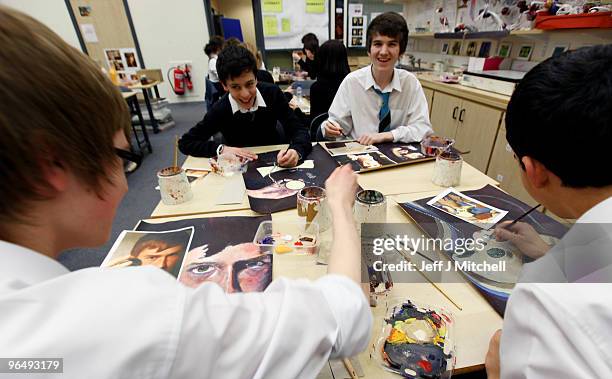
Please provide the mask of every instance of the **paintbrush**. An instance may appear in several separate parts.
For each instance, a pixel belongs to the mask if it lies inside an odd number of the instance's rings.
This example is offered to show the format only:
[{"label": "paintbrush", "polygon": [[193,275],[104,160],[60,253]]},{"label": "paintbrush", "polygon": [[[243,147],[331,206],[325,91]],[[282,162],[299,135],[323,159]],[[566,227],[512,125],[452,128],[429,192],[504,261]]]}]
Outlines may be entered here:
[{"label": "paintbrush", "polygon": [[517,218],[511,223],[503,227],[507,229],[514,225],[519,221],[541,206],[541,204],[537,204],[537,205],[533,207],[523,214]]},{"label": "paintbrush", "polygon": [[177,167],[178,165],[178,135],[175,135],[175,139],[174,154],[173,167]]},{"label": "paintbrush", "polygon": [[352,379],[358,379],[358,376],[352,364],[348,358],[343,358],[342,361],[345,367],[351,378]]}]

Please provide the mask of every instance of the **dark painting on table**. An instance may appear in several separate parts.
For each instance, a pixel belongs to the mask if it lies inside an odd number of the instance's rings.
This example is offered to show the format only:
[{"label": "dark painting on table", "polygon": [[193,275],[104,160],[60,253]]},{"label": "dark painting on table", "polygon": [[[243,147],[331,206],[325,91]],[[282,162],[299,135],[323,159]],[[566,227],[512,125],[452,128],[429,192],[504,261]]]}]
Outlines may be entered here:
[{"label": "dark painting on table", "polygon": [[265,290],[272,280],[272,268],[273,256],[252,242],[261,222],[271,220],[270,215],[255,217],[218,217],[190,219],[161,223],[150,223],[142,220],[134,230],[141,231],[165,231],[192,227],[194,229],[190,248],[183,261],[178,281],[190,287],[196,287],[205,282],[215,282],[227,292],[252,292]]},{"label": "dark painting on table", "polygon": [[[485,230],[473,224],[456,218],[426,203],[434,197],[429,197],[411,202],[401,203],[401,207],[430,238],[448,239],[455,241],[471,238],[486,241],[482,246],[475,246],[471,249],[450,249],[443,252],[453,261],[479,264],[486,263],[493,264],[503,261],[505,270],[501,272],[492,271],[462,272],[471,281],[492,305],[498,313],[503,314],[507,300],[520,275],[523,264],[530,261],[512,244],[506,241],[498,241],[492,236],[493,228]],[[480,189],[462,193],[481,202],[509,212],[499,222],[514,220],[526,213],[531,207],[490,184]],[[536,211],[531,213],[521,220],[531,225],[548,244],[554,244],[566,233],[567,227],[542,213]]]},{"label": "dark painting on table", "polygon": [[[243,174],[251,209],[256,212],[266,214],[294,208],[297,204],[297,194],[303,187],[314,186],[324,187],[325,181],[338,165],[320,145],[314,145],[312,152],[303,160],[308,163],[315,163],[313,168],[304,168],[282,169],[275,166],[278,151],[275,151],[259,154],[257,160],[249,163],[248,171]],[[258,169],[267,169],[273,168],[269,175],[262,175]]]},{"label": "dark painting on table", "polygon": [[355,172],[364,172],[427,161],[435,159],[435,157],[427,157],[422,153],[420,143],[384,143],[373,145],[377,150],[358,151],[345,154],[332,156],[333,159],[340,164],[350,164]]}]

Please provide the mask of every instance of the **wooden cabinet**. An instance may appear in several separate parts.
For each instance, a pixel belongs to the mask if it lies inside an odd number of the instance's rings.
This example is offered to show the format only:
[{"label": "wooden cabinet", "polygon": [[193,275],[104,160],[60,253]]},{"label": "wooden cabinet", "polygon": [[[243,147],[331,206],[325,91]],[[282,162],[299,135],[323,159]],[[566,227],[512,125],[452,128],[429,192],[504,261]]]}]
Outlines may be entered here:
[{"label": "wooden cabinet", "polygon": [[525,189],[522,183],[521,174],[521,168],[519,162],[514,158],[514,154],[506,139],[506,133],[505,122],[502,121],[492,153],[487,175],[500,183],[500,187],[511,195],[530,205],[535,206],[537,203],[529,194]]},{"label": "wooden cabinet", "polygon": [[431,89],[427,88],[423,88],[423,91],[425,95],[428,105],[429,114],[431,115],[431,111],[433,103],[434,91]]},{"label": "wooden cabinet", "polygon": [[502,114],[501,110],[436,91],[431,112],[431,121],[435,134],[456,139],[455,147],[461,151],[470,152],[464,156],[464,160],[482,172],[486,172],[490,156],[495,140]]}]

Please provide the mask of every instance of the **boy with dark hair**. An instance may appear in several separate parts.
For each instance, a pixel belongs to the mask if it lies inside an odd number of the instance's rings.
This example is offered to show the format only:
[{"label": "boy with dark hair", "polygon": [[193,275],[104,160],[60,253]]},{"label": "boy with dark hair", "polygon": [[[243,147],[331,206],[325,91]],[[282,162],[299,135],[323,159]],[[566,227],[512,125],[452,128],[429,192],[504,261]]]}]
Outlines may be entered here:
[{"label": "boy with dark hair", "polygon": [[[507,139],[517,158],[523,184],[532,197],[546,208],[562,218],[577,219],[576,223],[554,247],[550,248],[528,224],[502,225],[495,230],[498,239],[511,241],[525,254],[538,259],[524,266],[520,281],[514,289],[507,305],[500,348],[500,331],[493,337],[487,359],[488,378],[500,377],[505,378],[607,378],[612,371],[608,338],[612,331],[612,252],[612,175],[610,153],[607,143],[612,140],[612,45],[599,45],[565,53],[542,62],[527,73],[511,97],[506,114]],[[579,145],[591,146],[583,153],[573,154],[570,149]],[[576,139],[578,129],[580,138]]]},{"label": "boy with dark hair", "polygon": [[[255,57],[244,46],[227,46],[219,55],[217,63],[219,78],[225,90],[229,93],[220,99],[196,126],[187,132],[179,141],[179,148],[185,154],[196,156],[211,157],[222,152],[230,152],[247,159],[257,159],[257,155],[242,147],[250,146],[269,145],[285,143],[277,128],[278,121],[282,125],[285,136],[291,141],[288,150],[281,150],[277,156],[278,164],[284,167],[292,167],[309,154],[312,148],[308,130],[295,115],[282,92],[276,85],[265,83],[258,83],[256,78],[257,68]],[[217,132],[221,132],[227,145],[208,140]]]},{"label": "boy with dark hair", "polygon": [[420,83],[413,74],[405,70],[395,69],[396,62],[405,51],[409,32],[403,16],[393,12],[386,12],[374,18],[368,27],[366,41],[371,64],[348,75],[341,84],[329,110],[329,118],[321,126],[322,135],[327,138],[335,138],[344,134],[366,145],[385,142],[415,142],[432,133],[429,117],[428,105]]},{"label": "boy with dark hair", "polygon": [[348,166],[334,171],[325,184],[333,220],[334,240],[327,275],[315,281],[280,279],[272,282],[265,292],[245,294],[227,294],[213,282],[193,289],[183,285],[165,271],[150,267],[103,269],[96,267],[70,272],[56,260],[61,251],[71,248],[100,246],[108,239],[115,212],[128,187],[121,162],[129,145],[125,136],[130,126],[129,110],[119,91],[92,60],[63,41],[47,27],[28,16],[0,5],[0,202],[0,357],[63,358],[62,378],[282,378],[315,377],[331,357],[352,357],[368,346],[372,319],[360,282],[360,255],[359,240],[352,216],[352,206],[357,185],[356,176]]},{"label": "boy with dark hair", "polygon": [[301,41],[303,45],[302,52],[304,56],[297,56],[298,60],[297,63],[303,71],[307,72],[310,79],[315,80],[318,75],[318,70],[316,58],[319,48],[319,41],[317,37],[314,33],[307,33],[302,37]]}]

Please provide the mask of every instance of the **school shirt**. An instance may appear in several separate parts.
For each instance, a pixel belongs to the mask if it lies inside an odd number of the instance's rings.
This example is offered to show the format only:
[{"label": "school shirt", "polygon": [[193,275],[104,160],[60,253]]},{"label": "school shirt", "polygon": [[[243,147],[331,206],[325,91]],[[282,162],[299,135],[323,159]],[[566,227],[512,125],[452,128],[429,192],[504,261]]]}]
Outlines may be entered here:
[{"label": "school shirt", "polygon": [[[384,93],[390,92],[389,107],[391,115],[390,131],[393,135],[393,142],[419,142],[426,136],[433,133],[431,126],[427,101],[419,81],[413,74],[405,70],[395,69],[391,82],[383,90],[375,83],[370,65],[352,72],[343,80],[329,110],[329,119],[338,123],[343,129],[345,134],[354,140],[365,134],[379,133],[379,112],[383,101],[381,96],[375,92],[375,88]],[[325,132],[322,124],[321,128],[325,137]]]},{"label": "school shirt", "polygon": [[217,70],[216,65],[217,59],[217,55],[212,55],[212,56],[209,61],[209,68],[208,79],[214,83],[218,83],[219,79]]},{"label": "school shirt", "polygon": [[290,140],[290,148],[295,149],[301,158],[305,158],[310,152],[312,148],[309,132],[302,122],[297,118],[279,87],[268,83],[258,83],[255,104],[249,111],[244,111],[229,93],[219,100],[197,125],[190,129],[179,141],[179,148],[184,154],[200,157],[214,157],[219,143],[214,141],[209,141],[209,138],[218,132],[222,132],[226,145],[234,147],[243,147],[269,145],[273,145],[285,143],[277,130],[277,122],[281,123],[286,137]]},{"label": "school shirt", "polygon": [[612,196],[586,212],[557,244],[541,258],[524,266],[519,283],[513,290],[506,309],[500,347],[501,379],[535,378],[610,378],[612,371],[612,287],[610,279],[612,275]]},{"label": "school shirt", "polygon": [[[360,287],[344,276],[328,275],[316,281],[277,279],[263,293],[227,294],[216,284],[206,283],[195,289],[184,286],[163,270],[150,266],[109,269],[91,268],[70,272],[58,262],[36,252],[14,244],[0,241],[0,358],[64,358],[62,378],[267,378],[315,378],[329,358],[352,356],[365,349],[369,341],[372,321],[371,312]],[[37,374],[37,378],[54,378],[59,375]],[[22,374],[11,377],[18,378],[26,377]],[[0,374],[2,378],[12,376]]]}]

